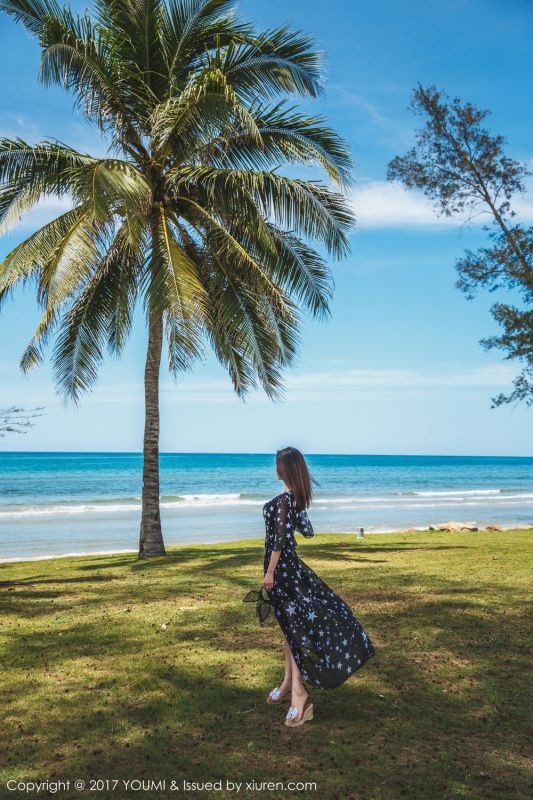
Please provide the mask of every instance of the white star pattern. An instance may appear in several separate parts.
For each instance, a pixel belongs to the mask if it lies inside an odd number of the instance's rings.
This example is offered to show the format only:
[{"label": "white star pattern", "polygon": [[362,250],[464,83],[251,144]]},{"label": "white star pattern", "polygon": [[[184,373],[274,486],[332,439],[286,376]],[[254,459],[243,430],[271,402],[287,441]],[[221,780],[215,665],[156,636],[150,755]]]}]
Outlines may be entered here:
[{"label": "white star pattern", "polygon": [[[275,610],[275,616],[286,638],[305,682],[316,688],[333,688],[341,684],[356,669],[363,665],[374,653],[373,645],[349,607],[309,566],[298,557],[296,550],[297,544],[294,534],[299,532],[308,537],[313,536],[313,530],[306,511],[297,512],[293,492],[284,492],[265,505],[263,509],[266,531],[264,564],[265,574],[269,564],[271,551],[275,550],[280,552],[273,590],[268,593]],[[315,639],[310,638],[316,631],[308,624],[314,621],[319,623]],[[331,656],[336,653],[345,659],[332,663]],[[313,660],[308,658],[309,653],[314,654]]]}]

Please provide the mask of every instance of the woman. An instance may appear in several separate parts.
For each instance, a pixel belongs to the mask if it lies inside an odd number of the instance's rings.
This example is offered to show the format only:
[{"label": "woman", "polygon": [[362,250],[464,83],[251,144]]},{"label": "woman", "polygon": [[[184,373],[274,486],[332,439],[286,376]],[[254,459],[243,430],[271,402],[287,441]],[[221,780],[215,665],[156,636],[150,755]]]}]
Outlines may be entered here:
[{"label": "woman", "polygon": [[291,704],[286,717],[285,725],[297,726],[313,718],[313,707],[304,683],[314,688],[331,689],[341,684],[375,653],[372,642],[346,603],[296,554],[295,530],[310,538],[314,533],[307,512],[312,496],[312,480],[303,455],[296,448],[286,447],[276,454],[276,476],[285,483],[285,491],[264,505],[263,512],[266,527],[263,586],[267,593],[284,636],[285,658],[285,675],[282,684],[269,692],[268,702],[277,703],[290,693]]}]

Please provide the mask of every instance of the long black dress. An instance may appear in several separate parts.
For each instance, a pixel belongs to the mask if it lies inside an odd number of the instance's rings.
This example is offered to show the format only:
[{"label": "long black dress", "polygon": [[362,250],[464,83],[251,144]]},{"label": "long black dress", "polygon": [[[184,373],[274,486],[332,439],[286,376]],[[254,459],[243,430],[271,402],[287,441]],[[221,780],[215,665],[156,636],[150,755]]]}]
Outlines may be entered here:
[{"label": "long black dress", "polygon": [[297,510],[292,492],[283,492],[264,505],[263,512],[266,528],[264,562],[264,573],[267,571],[272,551],[281,551],[274,575],[274,585],[268,594],[278,622],[287,640],[304,682],[315,688],[332,689],[343,683],[375,653],[373,643],[349,607],[297,554],[294,533],[296,529],[308,538],[314,534],[307,512]]}]

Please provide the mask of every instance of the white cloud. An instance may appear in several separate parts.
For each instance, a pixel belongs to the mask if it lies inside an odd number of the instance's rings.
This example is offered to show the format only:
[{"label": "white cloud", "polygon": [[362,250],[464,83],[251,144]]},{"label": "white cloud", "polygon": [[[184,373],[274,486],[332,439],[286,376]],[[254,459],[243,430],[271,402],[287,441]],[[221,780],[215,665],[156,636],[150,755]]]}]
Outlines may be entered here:
[{"label": "white cloud", "polygon": [[374,369],[349,369],[336,372],[320,372],[288,376],[287,386],[299,389],[320,390],[330,388],[350,388],[441,387],[464,386],[499,386],[510,382],[516,374],[516,369],[507,364],[495,364],[464,370],[431,373],[418,370],[390,368]]},{"label": "white cloud", "polygon": [[[479,387],[509,387],[518,370],[512,364],[496,364],[464,369],[451,368],[447,371],[433,372],[413,369],[387,368],[366,369],[356,368],[286,375],[284,401],[289,402],[343,402],[362,393],[399,391],[428,392],[451,389],[458,390]],[[198,404],[213,404],[237,402],[229,379],[199,381],[187,378],[174,384],[164,380],[160,393],[168,400]],[[250,394],[250,402],[271,402],[261,390]]]},{"label": "white cloud", "polygon": [[[405,189],[401,183],[373,180],[369,180],[362,183],[352,194],[352,203],[360,228],[443,227],[455,227],[467,221],[467,215],[453,217],[439,216],[421,192]],[[515,199],[513,207],[517,213],[516,221],[533,222],[533,204],[527,194]],[[471,225],[483,224],[489,221],[489,214],[482,213],[472,218]]]},{"label": "white cloud", "polygon": [[361,228],[382,228],[426,226],[456,226],[458,220],[444,217],[438,217],[431,205],[421,193],[406,190],[401,184],[382,181],[367,181],[354,191],[352,197],[352,202],[358,222]]},{"label": "white cloud", "polygon": [[[489,392],[496,389],[508,390],[518,370],[511,364],[496,363],[467,369],[450,366],[439,370],[407,369],[388,367],[371,369],[353,368],[302,373],[286,373],[283,404],[307,404],[344,403],[370,396],[398,393],[416,396],[434,394],[451,390],[458,393],[478,388]],[[162,379],[161,386],[162,407],[168,412],[181,405],[208,406],[235,405],[242,403],[234,392],[229,377],[199,379],[183,373],[175,382],[167,376]],[[0,407],[8,407],[15,401],[28,408],[43,404],[48,409],[61,407],[62,403],[55,390],[49,374],[36,381],[37,375],[22,375],[16,363],[0,364]],[[108,383],[103,376],[92,391],[83,397],[82,406],[109,407],[113,406],[142,408],[143,395],[142,381],[126,377],[123,382]],[[269,405],[271,401],[261,389],[249,393],[247,404]]]},{"label": "white cloud", "polygon": [[[466,221],[466,216],[446,217],[437,215],[430,204],[420,192],[409,191],[399,184],[382,181],[367,181],[352,193],[352,202],[360,228],[446,227],[451,228],[459,226]],[[48,196],[39,202],[33,210],[22,217],[16,228],[24,231],[35,230],[72,207],[72,200]],[[528,223],[533,221],[533,203],[526,194],[513,202],[513,208],[517,212],[516,221]],[[490,218],[487,213],[471,219],[473,225],[486,223]]]}]

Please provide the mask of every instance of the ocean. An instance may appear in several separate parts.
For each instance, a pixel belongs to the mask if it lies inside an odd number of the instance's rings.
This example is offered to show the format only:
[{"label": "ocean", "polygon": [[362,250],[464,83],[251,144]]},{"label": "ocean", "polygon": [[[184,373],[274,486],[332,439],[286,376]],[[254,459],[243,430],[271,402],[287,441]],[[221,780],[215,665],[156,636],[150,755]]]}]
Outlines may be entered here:
[{"label": "ocean", "polygon": [[[533,527],[533,458],[347,455],[308,455],[307,461],[318,484],[309,514],[316,532],[354,532],[362,526],[367,532],[382,532],[413,528],[426,528],[431,524],[457,520],[484,526],[492,522],[502,526]],[[142,456],[135,453],[26,453],[0,452],[0,560],[84,553],[135,551],[138,545],[142,475]],[[264,538],[262,504],[284,488],[275,476],[274,454],[161,454],[161,511],[166,545]]]}]

